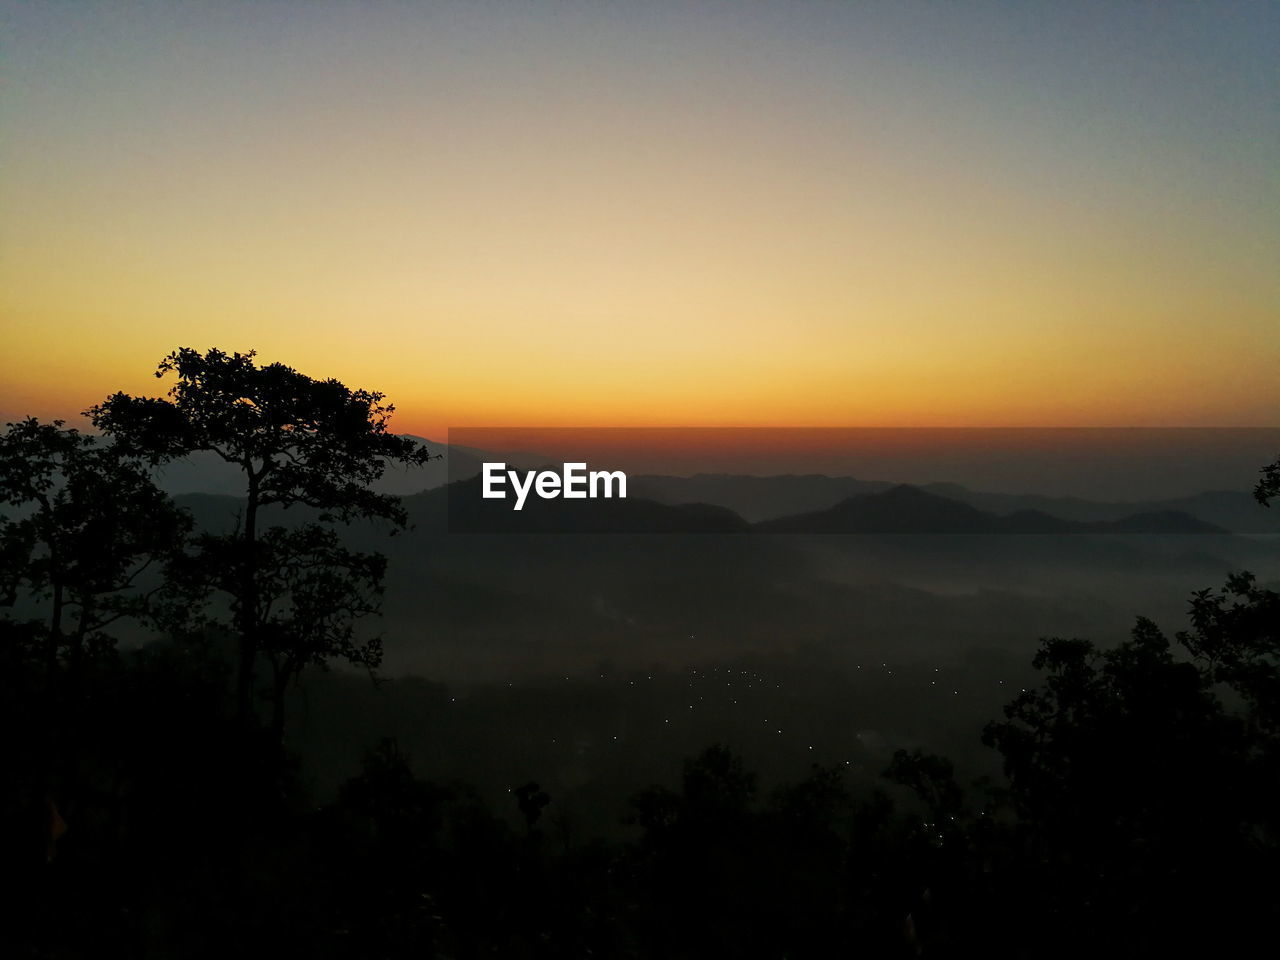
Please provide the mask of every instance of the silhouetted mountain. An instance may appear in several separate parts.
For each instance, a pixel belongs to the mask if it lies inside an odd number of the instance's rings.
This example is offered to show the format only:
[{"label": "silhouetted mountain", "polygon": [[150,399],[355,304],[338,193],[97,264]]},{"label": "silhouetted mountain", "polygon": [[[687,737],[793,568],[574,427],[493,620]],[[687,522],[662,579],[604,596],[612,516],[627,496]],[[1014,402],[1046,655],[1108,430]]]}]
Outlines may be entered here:
[{"label": "silhouetted mountain", "polygon": [[732,510],[751,522],[824,509],[848,497],[860,494],[883,492],[896,484],[885,481],[867,481],[845,476],[832,477],[818,474],[761,476],[721,474],[698,474],[690,477],[639,475],[630,478],[631,493],[669,504],[696,502],[714,503]]},{"label": "silhouetted mountain", "polygon": [[[1251,494],[1245,491],[1210,491],[1172,500],[1117,502],[1094,501],[1078,498],[976,491],[955,483],[916,484],[917,489],[1000,516],[1027,512],[1080,523],[1114,522],[1122,524],[1109,532],[1200,532],[1168,518],[1172,514],[1184,514],[1231,533],[1280,534],[1280,511],[1259,510]],[[709,504],[725,508],[751,523],[823,511],[852,496],[885,492],[897,486],[894,482],[815,474],[761,476],[726,474],[698,474],[687,477],[659,475],[632,475],[629,479],[629,498],[650,500],[664,505]],[[494,452],[456,445],[451,446],[407,434],[442,456],[419,468],[390,467],[375,488],[378,492],[407,496],[477,476],[484,461],[500,461],[525,470],[543,464],[547,458],[528,452]],[[206,494],[241,495],[243,478],[237,469],[211,453],[204,453],[157,468],[157,483],[170,494]],[[1129,518],[1150,514],[1164,515],[1166,520],[1145,522],[1137,527],[1125,524]],[[1027,522],[1038,531],[1048,530],[1047,521]]]},{"label": "silhouetted mountain", "polygon": [[513,510],[513,499],[483,499],[480,492],[481,480],[477,475],[411,498],[410,508],[414,519],[432,529],[460,533],[745,533],[750,525],[738,515],[723,507],[704,503],[664,504],[641,497],[568,501],[560,497],[544,500],[531,493],[520,511]]},{"label": "silhouetted mountain", "polygon": [[[888,491],[898,484],[889,481],[865,480],[847,476],[791,475],[758,476],[723,474],[700,474],[688,477],[637,474],[630,479],[633,493],[665,503],[705,502],[727,507],[752,523],[825,510],[851,496]],[[914,484],[923,491],[1000,515],[1031,511],[1065,520],[1081,522],[1122,521],[1135,515],[1181,513],[1234,533],[1280,533],[1280,512],[1260,511],[1251,494],[1245,491],[1210,491],[1172,500],[1117,502],[1094,501],[1071,497],[1051,497],[1034,494],[1009,494],[978,491],[953,483]],[[1163,524],[1154,525],[1165,533]]]},{"label": "silhouetted mountain", "polygon": [[1144,513],[1113,521],[1081,522],[1066,520],[1033,509],[1002,516],[907,485],[899,485],[881,493],[863,494],[845,499],[829,509],[756,523],[754,529],[761,532],[780,533],[880,534],[1143,534],[1167,533],[1183,534],[1224,533],[1222,529],[1181,513],[1172,512]]},{"label": "silhouetted mountain", "polygon": [[1178,513],[1188,515],[1235,533],[1280,533],[1280,513],[1260,510],[1251,493],[1244,491],[1209,491],[1171,500],[1120,502],[1094,501],[1070,497],[1049,497],[1033,494],[1007,494],[976,491],[951,483],[921,484],[921,489],[998,514],[1035,510],[1064,519],[1084,522],[1117,521],[1136,515]]}]

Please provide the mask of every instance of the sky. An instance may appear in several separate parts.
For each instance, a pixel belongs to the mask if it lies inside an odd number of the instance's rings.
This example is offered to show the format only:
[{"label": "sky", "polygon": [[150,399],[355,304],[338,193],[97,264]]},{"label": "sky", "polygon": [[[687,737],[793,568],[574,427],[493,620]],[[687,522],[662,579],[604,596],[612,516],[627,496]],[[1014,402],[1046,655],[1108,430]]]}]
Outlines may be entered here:
[{"label": "sky", "polygon": [[472,3],[3,3],[0,102],[0,418],[72,416],[111,392],[156,393],[155,363],[177,346],[239,350],[386,394],[398,407],[393,429],[439,438],[450,426],[1280,426],[1280,5],[1267,3],[476,2]]}]

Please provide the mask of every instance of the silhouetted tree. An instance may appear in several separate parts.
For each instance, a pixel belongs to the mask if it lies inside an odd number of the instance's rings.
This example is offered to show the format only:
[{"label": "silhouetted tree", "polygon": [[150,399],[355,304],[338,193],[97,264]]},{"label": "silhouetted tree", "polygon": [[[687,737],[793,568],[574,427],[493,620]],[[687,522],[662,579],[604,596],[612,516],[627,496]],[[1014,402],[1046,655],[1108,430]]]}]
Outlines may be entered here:
[{"label": "silhouetted tree", "polygon": [[150,597],[161,584],[159,577],[144,578],[180,550],[192,522],[153,482],[143,465],[119,449],[64,427],[61,420],[46,424],[32,418],[9,425],[0,438],[0,502],[16,509],[13,516],[0,516],[0,594],[10,608],[20,595],[44,601],[46,614],[40,626],[47,683],[51,689],[60,657],[65,656],[73,679],[87,650],[113,643],[104,630],[123,618],[147,616]]},{"label": "silhouetted tree", "polygon": [[[256,547],[255,602],[259,605],[250,618],[257,626],[258,655],[270,668],[271,731],[278,744],[284,735],[286,692],[308,666],[324,668],[335,658],[372,671],[381,664],[381,640],[378,636],[362,639],[356,633],[360,620],[379,614],[386,560],[381,555],[348,550],[334,529],[311,521],[293,529],[273,525],[260,534]],[[236,538],[204,534],[197,539],[197,552],[170,568],[185,623],[199,622],[199,611],[211,588],[231,596],[232,621],[244,621],[237,558],[243,545]]]},{"label": "silhouetted tree", "polygon": [[1208,682],[1226,685],[1242,698],[1247,707],[1246,715],[1258,735],[1273,738],[1280,736],[1280,593],[1259,586],[1253,573],[1243,572],[1229,576],[1221,592],[1202,590],[1192,594],[1190,617],[1192,629],[1178,632],[1177,638],[1201,664]]},{"label": "silhouetted tree", "polygon": [[530,781],[513,790],[522,817],[525,821],[527,832],[531,835],[534,830],[543,810],[550,803],[550,796],[542,790],[537,782]]},{"label": "silhouetted tree", "polygon": [[1254,497],[1264,506],[1269,507],[1272,499],[1280,496],[1280,457],[1277,460],[1263,468],[1261,477],[1254,488]]},{"label": "silhouetted tree", "polygon": [[101,727],[112,719],[99,713],[110,701],[111,678],[118,670],[115,629],[132,620],[134,629],[152,617],[151,597],[163,582],[158,574],[166,559],[180,549],[191,521],[153,484],[144,466],[113,448],[64,425],[31,419],[9,424],[0,436],[0,657],[0,753],[5,759],[0,781],[0,870],[5,890],[23,890],[20,898],[6,897],[24,927],[37,904],[38,882],[59,851],[68,820],[78,821],[84,798],[95,791],[90,768],[107,763],[98,747]]},{"label": "silhouetted tree", "polygon": [[[167,398],[133,397],[119,392],[89,411],[93,423],[128,451],[159,463],[200,451],[211,452],[243,472],[245,501],[238,531],[226,539],[226,549],[210,549],[209,562],[221,566],[215,578],[232,592],[238,638],[237,711],[243,720],[251,716],[256,662],[270,648],[280,657],[281,644],[305,625],[324,620],[316,604],[321,595],[313,592],[303,604],[294,626],[282,630],[264,597],[271,567],[298,551],[278,534],[264,539],[259,516],[262,507],[306,505],[321,510],[321,520],[383,519],[402,527],[407,516],[397,499],[371,489],[389,462],[418,466],[431,458],[423,446],[387,432],[387,419],[394,410],[381,393],[351,389],[336,380],[316,380],[280,363],[256,366],[253,352],[242,354],[181,348],[162,360],[155,376],[177,375]],[[304,651],[284,657],[284,663],[314,662],[317,650],[335,653],[332,635],[328,640],[307,638]],[[373,567],[352,555],[349,570],[371,572]],[[337,601],[333,614],[349,616],[347,596]],[[320,536],[308,534],[318,545]]]},{"label": "silhouetted tree", "polygon": [[953,766],[946,758],[916,750],[910,752],[900,749],[895,752],[885,775],[890,779],[912,790],[924,804],[934,823],[940,826],[953,820],[963,810],[963,791],[955,780]]},{"label": "silhouetted tree", "polygon": [[[1022,879],[1011,893],[1023,903],[1018,916],[1034,915],[1058,950],[1104,942],[1139,954],[1180,944],[1228,941],[1242,928],[1211,920],[1229,912],[1253,919],[1274,894],[1252,880],[1275,855],[1274,811],[1280,804],[1266,713],[1276,704],[1276,594],[1254,588],[1248,575],[1232,578],[1225,594],[1197,593],[1192,600],[1193,629],[1178,635],[1192,657],[1176,656],[1164,634],[1150,621],[1140,617],[1128,641],[1109,651],[1084,640],[1046,639],[1033,665],[1047,674],[1042,686],[1024,692],[1005,708],[1006,719],[987,726],[983,740],[1002,753],[1016,820],[1013,838]],[[1221,693],[1243,702],[1257,723],[1224,706]]]}]

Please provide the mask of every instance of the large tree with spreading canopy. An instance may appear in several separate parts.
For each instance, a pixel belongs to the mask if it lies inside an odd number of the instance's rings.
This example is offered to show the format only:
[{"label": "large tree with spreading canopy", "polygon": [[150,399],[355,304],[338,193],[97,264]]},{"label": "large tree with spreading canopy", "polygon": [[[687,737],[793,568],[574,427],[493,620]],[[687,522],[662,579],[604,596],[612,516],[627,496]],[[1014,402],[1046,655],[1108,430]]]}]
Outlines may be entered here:
[{"label": "large tree with spreading canopy", "polygon": [[[281,528],[261,529],[262,508],[306,506],[316,509],[322,522],[381,518],[396,528],[404,526],[407,515],[397,498],[377,492],[373,486],[389,464],[423,465],[431,456],[418,442],[388,432],[387,422],[394,409],[382,393],[350,388],[335,379],[317,380],[279,362],[258,366],[254,354],[182,348],[163,358],[156,372],[157,379],[172,374],[176,379],[166,397],[135,397],[119,392],[88,412],[94,424],[124,449],[155,464],[207,451],[239,469],[244,481],[244,505],[236,531],[219,539],[203,538],[208,584],[228,592],[238,641],[237,710],[243,720],[252,715],[256,664],[264,653],[279,656],[278,641],[293,630],[282,625],[280,611],[298,597],[282,597],[272,577],[282,559],[281,545],[288,542],[288,562],[295,567],[308,564],[296,548],[309,542],[325,546],[325,563],[332,564],[337,556],[331,539],[320,534],[285,536]],[[343,627],[338,629],[344,640],[319,652],[341,655],[360,649],[353,659],[366,667],[377,660],[372,647],[353,647]],[[344,552],[352,576],[367,582],[370,568],[365,556]],[[304,620],[324,620],[313,591],[306,595]],[[316,660],[315,637],[306,637],[311,646],[302,661]],[[376,608],[357,604],[361,615]],[[335,599],[339,606],[351,607],[346,598]]]}]

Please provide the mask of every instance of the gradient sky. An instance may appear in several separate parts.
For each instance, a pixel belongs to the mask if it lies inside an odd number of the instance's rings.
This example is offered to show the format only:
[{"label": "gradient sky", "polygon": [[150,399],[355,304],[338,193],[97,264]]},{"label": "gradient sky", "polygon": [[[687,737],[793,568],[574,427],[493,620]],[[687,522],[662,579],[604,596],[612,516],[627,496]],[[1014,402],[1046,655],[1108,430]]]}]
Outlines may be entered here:
[{"label": "gradient sky", "polygon": [[0,88],[0,417],[72,415],[115,389],[155,393],[154,363],[178,345],[244,350],[391,395],[398,429],[439,437],[448,425],[1277,425],[1280,415],[1280,5],[1272,3],[615,3],[3,3],[3,84]]}]

